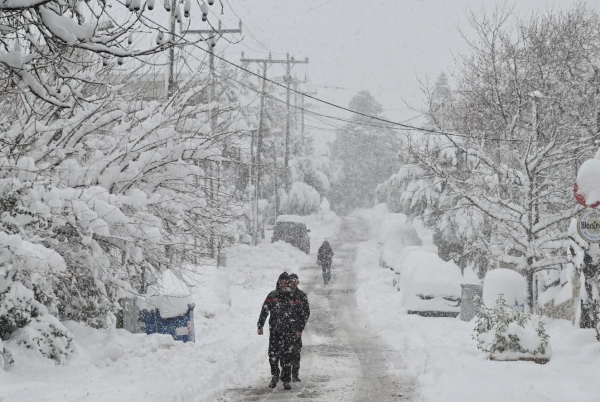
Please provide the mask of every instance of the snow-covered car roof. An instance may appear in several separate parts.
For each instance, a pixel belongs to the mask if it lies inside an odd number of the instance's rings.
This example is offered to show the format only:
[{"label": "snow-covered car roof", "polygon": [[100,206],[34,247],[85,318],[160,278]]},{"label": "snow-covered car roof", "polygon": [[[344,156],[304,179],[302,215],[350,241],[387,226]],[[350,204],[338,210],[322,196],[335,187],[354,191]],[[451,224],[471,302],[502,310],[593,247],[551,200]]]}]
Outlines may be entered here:
[{"label": "snow-covered car roof", "polygon": [[283,222],[290,223],[294,223],[305,224],[304,218],[299,216],[293,215],[279,215],[277,218],[276,222],[278,223]]},{"label": "snow-covered car roof", "polygon": [[402,303],[408,311],[449,313],[457,313],[461,311],[457,301],[461,295],[461,284],[463,280],[461,272],[457,265],[452,262],[443,261],[438,255],[427,251],[411,250],[405,258],[404,263],[413,266],[402,283]]},{"label": "snow-covered car roof", "polygon": [[443,261],[438,255],[426,251],[414,250],[409,253],[404,260],[404,264],[411,266],[407,277],[404,282],[403,291],[403,296],[407,296],[421,294],[429,294],[445,296],[460,296],[463,279],[461,272],[457,265],[449,261]]}]

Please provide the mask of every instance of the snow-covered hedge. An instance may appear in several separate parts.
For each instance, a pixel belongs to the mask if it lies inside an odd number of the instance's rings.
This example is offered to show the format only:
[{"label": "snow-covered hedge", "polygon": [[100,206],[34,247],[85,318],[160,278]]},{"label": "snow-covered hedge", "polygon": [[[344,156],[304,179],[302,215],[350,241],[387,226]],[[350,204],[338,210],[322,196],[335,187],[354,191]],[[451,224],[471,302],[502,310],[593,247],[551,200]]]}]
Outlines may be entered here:
[{"label": "snow-covered hedge", "polygon": [[551,348],[549,342],[550,338],[544,325],[537,316],[532,316],[506,304],[503,295],[500,295],[496,301],[496,305],[491,309],[482,304],[476,314],[476,324],[473,337],[477,342],[477,348],[488,354],[490,358],[498,360],[512,360],[531,357],[540,358],[550,358]]}]

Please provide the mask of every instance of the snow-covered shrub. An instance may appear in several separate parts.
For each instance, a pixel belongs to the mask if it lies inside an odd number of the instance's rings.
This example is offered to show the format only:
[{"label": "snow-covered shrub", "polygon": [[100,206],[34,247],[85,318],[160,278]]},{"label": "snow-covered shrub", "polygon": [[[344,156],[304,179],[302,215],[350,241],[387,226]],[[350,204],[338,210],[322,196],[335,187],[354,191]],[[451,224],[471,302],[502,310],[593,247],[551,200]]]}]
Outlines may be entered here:
[{"label": "snow-covered shrub", "polygon": [[58,364],[65,364],[66,358],[75,352],[75,346],[73,337],[66,327],[64,327],[58,319],[48,313],[38,317],[32,318],[29,324],[15,332],[11,337],[11,341],[21,346],[23,346],[38,353],[42,356],[53,360]]},{"label": "snow-covered shrub", "polygon": [[9,339],[10,335],[17,330],[26,326],[34,318],[40,315],[47,310],[37,302],[35,301],[33,291],[26,288],[21,282],[13,282],[8,285],[6,280],[2,280],[0,285],[5,290],[0,290],[0,339]]},{"label": "snow-covered shrub", "polygon": [[309,156],[299,157],[292,161],[293,165],[292,174],[294,181],[301,181],[316,189],[321,196],[326,196],[329,191],[331,186],[329,176],[330,168],[328,159],[310,154]]},{"label": "snow-covered shrub", "polygon": [[473,337],[477,342],[478,349],[488,354],[492,358],[500,360],[510,360],[522,357],[540,357],[545,358],[550,356],[551,350],[549,342],[549,336],[544,325],[537,316],[533,317],[529,314],[523,312],[506,304],[504,296],[500,295],[496,301],[496,305],[492,308],[488,308],[482,303],[476,314],[476,324]]},{"label": "snow-covered shrub", "polygon": [[[74,352],[73,339],[68,330],[52,315],[57,313],[56,305],[62,303],[53,290],[65,270],[64,260],[57,253],[41,245],[22,240],[19,235],[8,235],[4,232],[0,232],[0,338],[38,352],[42,356],[52,359],[61,364]],[[11,355],[4,351],[3,363],[12,362]]]},{"label": "snow-covered shrub", "polygon": [[302,182],[294,182],[287,197],[282,197],[282,203],[281,210],[283,214],[296,215],[300,215],[304,216],[316,213],[320,210],[321,198],[318,192],[314,188],[307,184]]}]

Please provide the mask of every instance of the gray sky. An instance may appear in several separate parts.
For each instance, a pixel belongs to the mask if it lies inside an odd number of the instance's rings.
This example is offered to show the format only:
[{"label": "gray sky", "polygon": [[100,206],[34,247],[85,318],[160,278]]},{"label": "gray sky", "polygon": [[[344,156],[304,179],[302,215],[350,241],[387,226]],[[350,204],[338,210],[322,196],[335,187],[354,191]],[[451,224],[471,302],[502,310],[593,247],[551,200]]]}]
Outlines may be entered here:
[{"label": "gray sky", "polygon": [[[230,45],[223,41],[219,42],[218,49],[229,60],[239,63],[242,50],[246,57],[267,57],[269,51],[273,51],[273,58],[285,58],[286,51],[297,58],[309,57],[310,65],[294,67],[294,71],[300,78],[306,74],[321,98],[345,106],[358,90],[367,89],[384,105],[386,117],[400,122],[418,115],[406,107],[405,101],[419,107],[423,99],[417,77],[434,80],[441,71],[452,72],[454,55],[465,50],[465,43],[457,27],[464,28],[466,35],[470,34],[466,18],[468,8],[478,11],[483,8],[490,10],[494,8],[496,1],[450,0],[222,0],[225,14],[221,16],[218,1],[210,10],[220,17],[226,27],[237,28],[238,15],[242,20],[244,28],[242,44]],[[515,2],[515,12],[522,16],[538,11],[571,6],[576,0],[526,0]],[[319,104],[319,112],[348,118],[348,113]],[[270,78],[284,74],[284,66],[274,66],[268,72]],[[207,28],[196,11],[191,28]],[[216,21],[216,15],[209,15],[212,22]],[[233,39],[240,39],[239,35],[229,35]],[[323,126],[315,121],[308,124]]]}]

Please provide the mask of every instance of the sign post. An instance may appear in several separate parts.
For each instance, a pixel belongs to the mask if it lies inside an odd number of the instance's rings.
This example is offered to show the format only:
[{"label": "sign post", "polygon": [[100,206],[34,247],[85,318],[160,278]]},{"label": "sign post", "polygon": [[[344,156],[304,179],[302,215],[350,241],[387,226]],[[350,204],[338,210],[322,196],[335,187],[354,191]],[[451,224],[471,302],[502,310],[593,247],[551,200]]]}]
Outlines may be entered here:
[{"label": "sign post", "polygon": [[583,239],[589,243],[600,243],[600,210],[590,209],[584,209],[580,214],[578,220],[577,226],[578,232],[582,239]]}]

